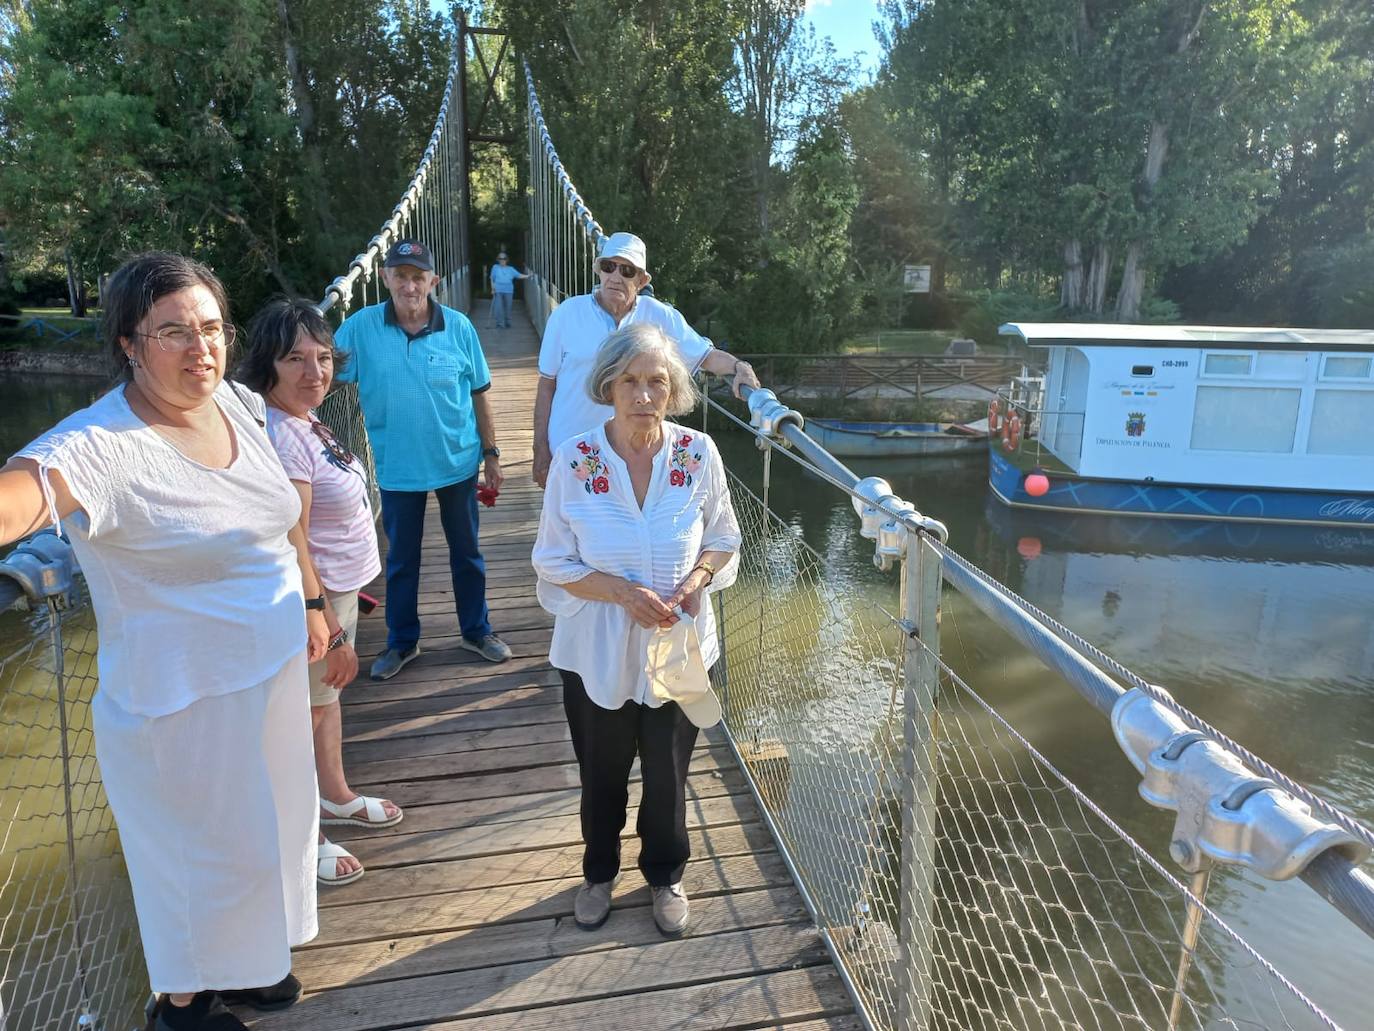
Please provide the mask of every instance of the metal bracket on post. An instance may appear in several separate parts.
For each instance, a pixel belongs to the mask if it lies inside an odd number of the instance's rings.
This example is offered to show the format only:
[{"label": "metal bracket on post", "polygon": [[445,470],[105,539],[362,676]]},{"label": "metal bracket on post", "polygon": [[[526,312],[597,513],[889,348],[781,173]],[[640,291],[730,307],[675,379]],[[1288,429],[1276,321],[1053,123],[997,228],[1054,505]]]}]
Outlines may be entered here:
[{"label": "metal bracket on post", "polygon": [[22,594],[15,604],[23,603],[32,608],[51,601],[59,608],[66,608],[73,585],[75,565],[70,544],[52,530],[44,530],[23,541],[0,562],[0,578],[7,578],[17,585]]},{"label": "metal bracket on post", "polygon": [[[787,407],[779,401],[773,391],[765,388],[756,388],[749,392],[747,400],[751,425],[763,435],[773,439],[782,446],[790,446],[781,433],[784,426],[791,425],[800,430],[804,428],[804,418],[800,413]],[[766,449],[768,445],[760,441],[758,446],[762,449]]]},{"label": "metal bracket on post", "polygon": [[888,482],[880,477],[868,477],[856,484],[855,491],[858,496],[851,500],[860,520],[860,535],[875,541],[874,565],[885,572],[904,557],[909,533],[927,533],[944,543],[948,538],[948,530],[942,522],[923,515],[913,505],[894,494]]},{"label": "metal bracket on post", "polygon": [[1138,688],[1124,693],[1112,709],[1111,723],[1119,745],[1144,777],[1138,792],[1150,804],[1177,812],[1169,854],[1186,871],[1196,874],[1211,862],[1243,866],[1273,880],[1287,880],[1301,873],[1316,856],[1335,848],[1357,865],[1371,854],[1367,844],[1336,825],[1314,817],[1308,805],[1292,797],[1271,780],[1259,776],[1219,744],[1186,726],[1180,718]]}]

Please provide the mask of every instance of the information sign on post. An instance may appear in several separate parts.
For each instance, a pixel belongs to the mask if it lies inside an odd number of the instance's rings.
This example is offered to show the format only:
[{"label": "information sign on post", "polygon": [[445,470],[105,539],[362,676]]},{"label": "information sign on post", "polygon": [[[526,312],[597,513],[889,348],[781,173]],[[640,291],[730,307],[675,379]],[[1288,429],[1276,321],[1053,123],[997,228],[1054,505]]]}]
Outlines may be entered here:
[{"label": "information sign on post", "polygon": [[929,293],[931,288],[931,265],[912,265],[904,265],[904,292],[911,293]]}]

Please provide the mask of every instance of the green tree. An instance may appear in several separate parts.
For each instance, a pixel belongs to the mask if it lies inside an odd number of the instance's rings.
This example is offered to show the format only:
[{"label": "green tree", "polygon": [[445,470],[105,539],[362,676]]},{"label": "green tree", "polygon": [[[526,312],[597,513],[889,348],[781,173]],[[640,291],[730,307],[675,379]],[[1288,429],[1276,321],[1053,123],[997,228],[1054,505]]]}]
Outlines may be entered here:
[{"label": "green tree", "polygon": [[646,238],[657,286],[692,316],[711,308],[720,292],[720,266],[736,267],[749,248],[748,183],[740,117],[730,108],[726,90],[734,70],[735,22],[729,0],[706,0],[690,5],[654,0],[609,0],[597,3],[538,0],[494,0],[490,14],[509,30],[514,49],[529,59],[552,136],[570,174],[606,231],[629,229]]},{"label": "green tree", "polygon": [[1110,283],[1117,281],[1116,317],[1136,319],[1151,275],[1205,257],[1243,238],[1257,214],[1265,175],[1244,146],[1260,114],[1284,94],[1292,39],[1305,25],[1292,0],[951,0],[939,3],[893,0],[884,7],[889,32],[884,77],[897,113],[930,142],[932,182],[956,214],[954,250],[967,262],[983,264],[985,283],[996,286],[1006,263],[1032,275],[1058,269],[1064,307],[1104,314]]},{"label": "green tree", "polygon": [[240,309],[250,308],[271,290],[316,292],[333,276],[387,214],[429,135],[448,66],[444,25],[418,0],[327,7],[307,0],[131,0],[119,6],[96,0],[29,0],[0,44],[0,219],[17,254],[28,261],[59,257],[67,266],[73,310],[80,310],[84,285],[130,251],[162,246],[194,253],[217,268]]}]

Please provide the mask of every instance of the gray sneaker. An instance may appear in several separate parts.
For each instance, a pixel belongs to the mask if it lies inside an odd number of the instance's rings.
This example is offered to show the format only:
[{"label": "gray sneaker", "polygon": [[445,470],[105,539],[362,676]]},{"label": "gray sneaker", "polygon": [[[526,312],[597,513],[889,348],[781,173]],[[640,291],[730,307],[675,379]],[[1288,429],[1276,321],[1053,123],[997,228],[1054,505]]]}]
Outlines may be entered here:
[{"label": "gray sneaker", "polygon": [[574,918],[579,927],[585,930],[594,930],[602,926],[608,919],[610,913],[612,890],[616,881],[597,883],[587,881],[578,889],[574,903]]},{"label": "gray sneaker", "polygon": [[371,668],[370,675],[373,681],[383,681],[395,676],[408,663],[418,656],[420,650],[417,644],[405,650],[389,648],[378,655]]},{"label": "gray sneaker", "polygon": [[478,641],[471,640],[465,637],[460,637],[459,644],[463,648],[477,653],[489,661],[499,663],[509,660],[512,656],[511,649],[494,633],[488,633]]},{"label": "gray sneaker", "polygon": [[681,882],[665,887],[652,887],[653,897],[653,917],[661,933],[668,937],[679,937],[687,927],[689,915],[689,901],[682,888]]}]

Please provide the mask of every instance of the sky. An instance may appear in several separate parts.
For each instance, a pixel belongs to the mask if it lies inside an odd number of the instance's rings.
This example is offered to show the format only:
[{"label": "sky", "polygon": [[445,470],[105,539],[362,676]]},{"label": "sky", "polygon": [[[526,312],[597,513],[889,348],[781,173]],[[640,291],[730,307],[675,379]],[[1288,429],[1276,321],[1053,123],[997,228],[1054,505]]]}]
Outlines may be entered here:
[{"label": "sky", "polygon": [[869,74],[877,69],[879,48],[872,31],[872,23],[879,17],[875,0],[807,0],[807,17],[815,27],[818,35],[831,37],[839,57],[849,57],[861,52],[860,69]]}]

